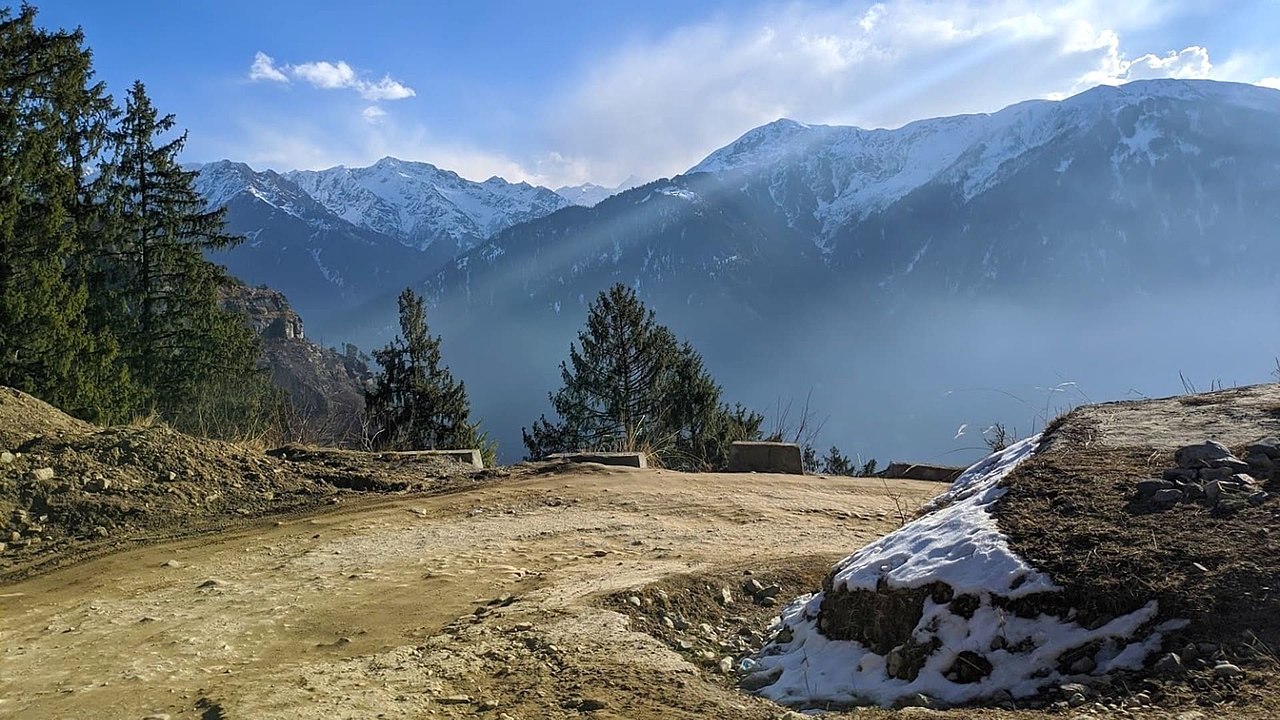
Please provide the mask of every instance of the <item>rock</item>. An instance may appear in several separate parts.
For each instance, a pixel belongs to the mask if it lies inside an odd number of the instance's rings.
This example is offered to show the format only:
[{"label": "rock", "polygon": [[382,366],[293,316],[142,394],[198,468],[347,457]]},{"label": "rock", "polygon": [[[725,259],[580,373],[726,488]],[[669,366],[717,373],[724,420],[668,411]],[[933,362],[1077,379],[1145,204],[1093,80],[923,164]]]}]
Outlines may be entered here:
[{"label": "rock", "polygon": [[1226,480],[1232,476],[1235,472],[1230,468],[1222,467],[1216,468],[1207,468],[1197,471],[1197,476],[1200,481]]},{"label": "rock", "polygon": [[468,695],[449,695],[436,698],[436,702],[446,705],[454,705],[469,704],[472,702],[472,698]]},{"label": "rock", "polygon": [[85,489],[92,492],[100,492],[105,491],[111,488],[111,481],[99,474],[95,474],[95,476],[86,484]]},{"label": "rock", "polygon": [[1244,675],[1244,671],[1236,665],[1229,663],[1221,663],[1214,666],[1213,673],[1216,678],[1228,679],[1240,677]]},{"label": "rock", "polygon": [[715,599],[722,605],[728,606],[733,603],[733,597],[729,588],[722,588],[719,593],[718,597]]},{"label": "rock", "polygon": [[569,706],[582,712],[594,712],[606,709],[609,706],[602,700],[594,698],[581,698],[570,702]]},{"label": "rock", "polygon": [[639,609],[642,605],[641,599],[637,596],[632,595],[627,598],[627,603]]},{"label": "rock", "polygon": [[185,564],[177,560],[171,559],[162,563],[162,566],[172,568],[180,568],[185,567]]},{"label": "rock", "polygon": [[1068,706],[1074,708],[1079,707],[1087,703],[1086,697],[1080,693],[1072,693],[1067,700]]},{"label": "rock", "polygon": [[1167,488],[1156,491],[1151,500],[1158,505],[1172,505],[1177,503],[1184,499],[1184,494],[1182,490],[1174,488]]},{"label": "rock", "polygon": [[1257,482],[1254,477],[1246,473],[1233,474],[1229,479],[1229,481],[1237,485],[1244,487],[1253,487],[1257,485]]},{"label": "rock", "polygon": [[1139,497],[1142,498],[1150,497],[1162,490],[1172,489],[1176,487],[1173,482],[1169,480],[1145,479],[1137,482],[1136,487]]},{"label": "rock", "polygon": [[1246,447],[1246,455],[1262,455],[1274,460],[1280,459],[1280,438],[1272,437],[1268,437],[1259,440]]},{"label": "rock", "polygon": [[912,695],[901,697],[893,704],[893,708],[900,710],[906,708],[921,708],[932,709],[935,705],[934,700],[929,696],[922,693],[917,693]]},{"label": "rock", "polygon": [[749,577],[742,585],[743,592],[748,595],[754,596],[758,596],[764,587],[759,581],[753,577]]},{"label": "rock", "polygon": [[1203,488],[1207,502],[1212,505],[1216,505],[1220,498],[1224,489],[1226,481],[1222,480],[1215,480],[1206,483]]},{"label": "rock", "polygon": [[11,542],[16,544],[21,542],[22,538],[22,534],[17,531],[11,531],[9,538]]},{"label": "rock", "polygon": [[171,720],[171,715],[164,713],[156,713],[144,717],[143,720]]},{"label": "rock", "polygon": [[16,458],[12,452],[4,451],[0,453],[0,465],[5,465],[13,463]]},{"label": "rock", "polygon": [[739,683],[739,687],[744,690],[750,692],[756,691],[773,684],[780,678],[783,671],[782,667],[777,667],[770,670],[754,672],[742,678]]},{"label": "rock", "polygon": [[775,584],[764,587],[759,593],[759,597],[770,599],[776,598],[781,592],[781,587]]},{"label": "rock", "polygon": [[1171,468],[1163,471],[1162,478],[1166,481],[1174,482],[1179,481],[1192,481],[1196,479],[1197,471],[1193,469],[1183,468]]},{"label": "rock", "polygon": [[766,596],[760,598],[760,604],[766,607],[771,607],[776,606],[779,602],[776,597],[770,597]]},{"label": "rock", "polygon": [[93,531],[94,536],[101,538],[105,538],[108,537],[109,533],[106,527],[102,526],[96,526]]},{"label": "rock", "polygon": [[1170,652],[1159,658],[1153,666],[1153,670],[1156,674],[1167,677],[1171,677],[1179,675],[1183,672],[1183,667],[1182,660],[1177,654]]},{"label": "rock", "polygon": [[1189,468],[1206,467],[1210,461],[1221,460],[1232,457],[1229,449],[1217,442],[1208,440],[1203,443],[1185,446],[1177,450],[1174,455],[1175,464],[1181,468]]},{"label": "rock", "polygon": [[490,699],[482,699],[477,704],[477,709],[483,712],[495,710],[500,706],[496,702]]},{"label": "rock", "polygon": [[7,551],[7,544],[3,542],[0,542],[0,553],[3,553]]},{"label": "rock", "polygon": [[198,589],[203,589],[219,587],[223,587],[227,584],[225,581],[215,578],[211,578],[204,581],[198,585]]},{"label": "rock", "polygon": [[1070,667],[1070,671],[1074,674],[1085,674],[1093,672],[1097,666],[1096,660],[1092,656],[1086,655],[1075,660]]},{"label": "rock", "polygon": [[31,472],[32,477],[37,481],[48,481],[53,479],[56,475],[55,471],[51,468],[45,467],[36,469]]},{"label": "rock", "polygon": [[1234,472],[1248,472],[1250,467],[1247,462],[1232,457],[1226,459],[1210,461],[1210,469],[1219,469],[1224,468],[1232,470]]},{"label": "rock", "polygon": [[733,672],[734,662],[733,658],[729,656],[725,656],[719,661],[718,666],[719,671],[723,674],[728,675]]}]

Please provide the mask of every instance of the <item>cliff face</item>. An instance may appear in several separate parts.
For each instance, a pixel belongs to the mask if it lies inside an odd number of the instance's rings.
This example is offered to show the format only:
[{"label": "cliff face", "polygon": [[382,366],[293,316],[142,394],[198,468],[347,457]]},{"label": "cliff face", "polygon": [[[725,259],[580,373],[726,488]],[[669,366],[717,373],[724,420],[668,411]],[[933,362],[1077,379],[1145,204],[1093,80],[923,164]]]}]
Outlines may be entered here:
[{"label": "cliff face", "polygon": [[270,370],[272,382],[287,393],[289,402],[282,424],[286,440],[335,446],[359,446],[361,437],[361,420],[364,409],[364,388],[371,375],[366,358],[352,345],[347,345],[341,353],[306,339],[302,319],[292,308],[283,294],[270,288],[242,286],[225,289],[221,302],[224,309],[240,315],[257,336],[262,348],[261,363]]}]

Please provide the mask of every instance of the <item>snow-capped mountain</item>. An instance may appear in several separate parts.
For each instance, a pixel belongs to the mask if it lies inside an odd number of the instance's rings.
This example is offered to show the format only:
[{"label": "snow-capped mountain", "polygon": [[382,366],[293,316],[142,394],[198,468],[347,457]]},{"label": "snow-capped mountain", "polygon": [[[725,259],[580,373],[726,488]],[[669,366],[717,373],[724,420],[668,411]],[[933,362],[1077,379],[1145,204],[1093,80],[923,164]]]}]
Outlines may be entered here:
[{"label": "snow-capped mountain", "polygon": [[558,187],[554,192],[573,205],[592,207],[607,198],[644,183],[637,176],[632,175],[617,186],[608,187],[589,182],[584,184]]},{"label": "snow-capped mountain", "polygon": [[[680,176],[627,190],[590,207],[572,207],[509,229],[446,264],[423,283],[456,347],[482,347],[496,333],[522,333],[525,351],[507,358],[481,352],[455,360],[459,367],[490,368],[475,383],[501,378],[502,395],[488,398],[477,388],[477,412],[501,418],[522,402],[534,410],[555,379],[554,370],[596,293],[618,281],[636,288],[662,321],[693,340],[737,396],[749,399],[763,377],[804,380],[792,393],[802,396],[809,387],[843,387],[873,373],[882,402],[902,402],[888,393],[955,376],[953,370],[912,364],[934,356],[940,337],[955,343],[962,328],[980,338],[965,357],[987,357],[987,365],[955,382],[1006,388],[1010,376],[1030,367],[1074,368],[1092,356],[1079,350],[1106,336],[1110,343],[1093,352],[1135,358],[1143,374],[1115,391],[1176,392],[1178,372],[1192,366],[1201,350],[1164,348],[1150,334],[1162,323],[1184,323],[1244,292],[1280,292],[1280,90],[1228,83],[1162,80],[1096,88],[1064,100],[1024,102],[994,113],[925,120],[892,130],[813,126],[783,120],[752,130]],[[1033,307],[1047,317],[1078,313],[1038,345]],[[989,329],[1015,314],[1030,324],[1018,339]],[[1215,317],[1257,317],[1256,304],[1217,306]],[[919,429],[862,426],[857,433],[914,435]],[[1144,315],[1120,322],[1120,308],[1152,303]],[[855,338],[876,339],[865,347],[830,349]],[[833,413],[832,428],[859,422]],[[1053,358],[1031,357],[1044,348],[1061,348]],[[1142,385],[1149,378],[1174,379],[1175,385]],[[1046,386],[1063,378],[1037,377]]]},{"label": "snow-capped mountain", "polygon": [[333,214],[287,178],[270,170],[259,172],[242,163],[222,161],[201,165],[195,186],[212,207],[226,207],[227,230],[246,239],[234,248],[209,253],[212,259],[226,266],[232,275],[251,285],[265,285],[284,292],[310,320],[317,337],[327,335],[332,316],[385,291],[387,287],[401,287],[435,267],[422,252],[405,247],[398,240],[354,225]]},{"label": "snow-capped mountain", "polygon": [[319,171],[291,171],[284,175],[333,213],[352,224],[396,238],[408,246],[423,250],[442,243],[449,256],[455,255],[515,224],[547,215],[570,203],[549,189],[524,183],[510,183],[499,177],[492,177],[482,182],[471,181],[427,163],[405,161],[387,157],[367,168],[351,168],[341,166]]}]

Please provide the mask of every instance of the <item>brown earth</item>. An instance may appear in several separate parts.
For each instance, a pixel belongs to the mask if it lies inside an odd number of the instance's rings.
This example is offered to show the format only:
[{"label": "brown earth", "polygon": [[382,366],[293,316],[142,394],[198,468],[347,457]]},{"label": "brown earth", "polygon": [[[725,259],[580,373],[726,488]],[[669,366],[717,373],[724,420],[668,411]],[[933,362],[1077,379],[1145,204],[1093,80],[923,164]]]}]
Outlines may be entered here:
[{"label": "brown earth", "polygon": [[[833,561],[889,530],[943,486],[936,483],[858,478],[693,474],[594,466],[525,466],[483,474],[462,474],[356,453],[289,448],[271,454],[169,434],[161,428],[95,429],[51,416],[37,421],[54,435],[18,439],[20,457],[1,471],[4,500],[31,516],[34,497],[63,502],[93,521],[119,502],[133,508],[104,540],[76,535],[73,511],[51,516],[42,530],[56,539],[0,554],[10,562],[0,585],[0,718],[351,718],[396,717],[560,718],[798,718],[802,716],[740,692],[718,666],[757,647],[776,609],[741,592],[748,579],[779,587],[780,601],[817,588]],[[1277,717],[1275,675],[1255,656],[1243,681],[1204,687],[1170,686],[1153,706],[1120,710],[1097,704],[1065,711],[958,709],[937,713],[942,718],[1140,717],[1167,720]],[[70,487],[33,495],[30,471],[45,462],[62,478],[118,472],[120,483],[103,492]],[[1017,528],[1016,542],[1048,569],[1057,557],[1039,537],[1069,544],[1071,539]],[[855,710],[846,714],[869,717],[920,717],[933,711]],[[1047,479],[1015,497],[1049,492]],[[231,497],[225,504],[203,500],[212,491]],[[1222,652],[1240,657],[1239,643],[1224,643]]]},{"label": "brown earth", "polygon": [[[1185,445],[1216,439],[1243,457],[1245,444],[1280,432],[1280,385],[1267,385],[1161,400],[1104,404],[1080,408],[1056,422],[1043,450],[1005,479],[1009,490],[997,506],[996,516],[1013,549],[1063,586],[1063,603],[1084,618],[1105,618],[1132,611],[1156,598],[1162,617],[1188,619],[1190,626],[1166,639],[1166,649],[1178,652],[1194,643],[1196,663],[1175,676],[1129,679],[1128,694],[1142,691],[1204,706],[1223,716],[1280,717],[1280,570],[1280,498],[1213,509],[1191,501],[1163,509],[1135,500],[1135,484],[1174,466],[1173,450]],[[1213,678],[1212,665],[1227,661],[1249,670],[1243,682]]]}]

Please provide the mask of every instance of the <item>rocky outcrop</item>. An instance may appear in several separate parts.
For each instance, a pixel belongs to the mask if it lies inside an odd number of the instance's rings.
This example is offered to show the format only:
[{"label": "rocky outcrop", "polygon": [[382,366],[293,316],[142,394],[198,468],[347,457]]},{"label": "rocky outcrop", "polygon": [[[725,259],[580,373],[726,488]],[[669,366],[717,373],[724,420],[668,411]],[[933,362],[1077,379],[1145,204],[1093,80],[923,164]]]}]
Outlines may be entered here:
[{"label": "rocky outcrop", "polygon": [[241,316],[258,337],[261,345],[263,365],[270,371],[272,382],[288,394],[289,404],[280,423],[285,441],[340,446],[359,446],[361,438],[361,420],[364,409],[364,389],[371,376],[365,356],[353,345],[346,345],[342,352],[322,346],[306,339],[302,319],[292,308],[283,294],[270,288],[241,286],[224,289],[221,302],[223,307]]}]

